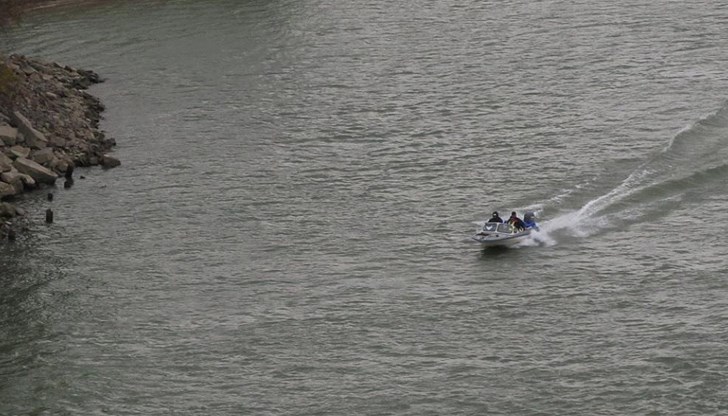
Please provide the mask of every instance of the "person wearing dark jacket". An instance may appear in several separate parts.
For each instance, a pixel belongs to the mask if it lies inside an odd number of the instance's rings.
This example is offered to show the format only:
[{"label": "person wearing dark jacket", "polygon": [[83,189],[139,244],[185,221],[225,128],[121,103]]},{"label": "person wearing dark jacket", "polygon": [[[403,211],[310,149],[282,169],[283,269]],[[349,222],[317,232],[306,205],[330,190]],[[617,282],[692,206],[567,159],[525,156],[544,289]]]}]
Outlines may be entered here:
[{"label": "person wearing dark jacket", "polygon": [[493,223],[503,223],[503,221],[501,217],[500,218],[497,211],[495,211],[492,213],[492,217],[488,220],[488,222]]},{"label": "person wearing dark jacket", "polygon": [[508,224],[512,225],[514,227],[519,230],[523,230],[527,227],[526,226],[522,220],[518,217],[515,211],[513,212],[512,212],[510,217],[508,221]]}]

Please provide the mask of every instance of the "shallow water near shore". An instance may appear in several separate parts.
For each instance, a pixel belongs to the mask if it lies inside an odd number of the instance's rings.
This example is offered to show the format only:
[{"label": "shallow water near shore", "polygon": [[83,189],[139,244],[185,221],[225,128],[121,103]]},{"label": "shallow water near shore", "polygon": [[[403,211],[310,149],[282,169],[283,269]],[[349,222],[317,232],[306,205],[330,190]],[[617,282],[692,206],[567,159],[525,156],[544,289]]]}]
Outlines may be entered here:
[{"label": "shallow water near shore", "polygon": [[[115,2],[88,9],[66,7],[29,16],[22,25],[0,34],[0,48],[98,72],[107,81],[90,89],[107,106],[102,128],[119,143],[114,153],[124,164],[113,170],[79,169],[72,189],[56,189],[52,204],[40,192],[23,205],[38,218],[31,233],[13,245],[0,243],[0,414],[295,414],[712,415],[727,413],[728,271],[726,236],[728,192],[728,41],[724,25],[728,10],[713,2],[512,2],[507,5],[485,2],[219,1]],[[543,231],[520,248],[482,251],[469,238],[493,209],[507,215],[512,209],[537,211]],[[42,212],[50,205],[57,215],[51,227],[42,224]]]}]

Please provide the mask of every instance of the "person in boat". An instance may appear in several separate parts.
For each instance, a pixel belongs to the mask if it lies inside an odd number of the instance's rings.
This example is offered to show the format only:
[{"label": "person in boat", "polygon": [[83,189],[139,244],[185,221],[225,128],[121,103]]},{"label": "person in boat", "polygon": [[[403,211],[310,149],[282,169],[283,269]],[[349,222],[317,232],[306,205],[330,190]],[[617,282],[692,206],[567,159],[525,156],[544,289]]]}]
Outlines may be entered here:
[{"label": "person in boat", "polygon": [[494,211],[492,214],[491,218],[487,221],[490,223],[503,223],[503,221],[501,217],[499,216],[497,211]]},{"label": "person in boat", "polygon": [[516,229],[518,230],[522,230],[526,229],[525,223],[517,216],[516,211],[512,212],[510,217],[508,220],[508,224],[512,226]]},{"label": "person in boat", "polygon": [[538,228],[535,219],[535,214],[529,211],[524,214],[524,217],[523,222],[526,228]]},{"label": "person in boat", "polygon": [[497,223],[502,224],[503,222],[502,218],[499,215],[497,211],[493,211],[491,218],[484,225],[482,231],[481,231],[476,235],[488,235],[488,232],[495,230],[495,226],[491,226],[487,225],[490,224]]}]

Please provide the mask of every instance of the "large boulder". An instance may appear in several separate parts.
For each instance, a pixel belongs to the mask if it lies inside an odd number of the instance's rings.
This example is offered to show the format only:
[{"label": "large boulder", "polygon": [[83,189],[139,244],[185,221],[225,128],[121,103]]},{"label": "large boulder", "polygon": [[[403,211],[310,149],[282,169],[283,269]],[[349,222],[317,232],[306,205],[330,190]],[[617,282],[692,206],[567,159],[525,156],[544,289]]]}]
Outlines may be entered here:
[{"label": "large boulder", "polygon": [[37,149],[41,149],[46,147],[48,142],[44,134],[34,128],[28,119],[18,111],[14,111],[13,114],[13,120],[18,127],[18,131],[25,137],[25,144],[30,147]]},{"label": "large boulder", "polygon": [[0,144],[4,144],[7,146],[12,146],[16,144],[17,136],[17,129],[10,126],[0,125]]},{"label": "large boulder", "polygon": [[99,161],[101,165],[105,168],[113,168],[119,166],[121,163],[118,159],[107,154],[104,154]]},{"label": "large boulder", "polygon": [[69,162],[61,158],[55,158],[47,165],[46,165],[48,168],[56,172],[61,173],[65,172],[68,168],[69,164]]},{"label": "large boulder", "polygon": [[4,182],[0,182],[0,200],[8,196],[12,196],[17,194],[18,193],[14,186]]},{"label": "large boulder", "polygon": [[26,174],[33,178],[37,183],[54,184],[58,177],[54,172],[31,160],[23,158],[19,158],[15,160],[14,165],[18,172]]},{"label": "large boulder", "polygon": [[14,169],[8,172],[4,172],[0,174],[0,181],[1,181],[10,185],[16,190],[16,194],[22,192],[24,189],[24,183],[20,173]]},{"label": "large boulder", "polygon": [[16,214],[16,207],[13,205],[9,203],[2,202],[1,204],[0,202],[0,218],[11,218],[15,216]]},{"label": "large boulder", "polygon": [[9,150],[10,152],[10,156],[16,158],[26,158],[30,155],[31,149],[28,148],[23,146],[18,145],[14,145],[16,146],[12,146]]},{"label": "large boulder", "polygon": [[0,173],[10,171],[12,168],[13,163],[12,160],[3,153],[0,153]]},{"label": "large boulder", "polygon": [[49,145],[53,147],[66,147],[67,143],[67,140],[61,137],[57,136],[52,136],[49,140]]},{"label": "large boulder", "polygon": [[33,152],[31,159],[37,163],[46,166],[55,158],[54,153],[52,148],[49,147]]},{"label": "large boulder", "polygon": [[23,183],[25,189],[34,189],[38,186],[36,181],[30,176],[26,174],[20,174],[20,177]]}]

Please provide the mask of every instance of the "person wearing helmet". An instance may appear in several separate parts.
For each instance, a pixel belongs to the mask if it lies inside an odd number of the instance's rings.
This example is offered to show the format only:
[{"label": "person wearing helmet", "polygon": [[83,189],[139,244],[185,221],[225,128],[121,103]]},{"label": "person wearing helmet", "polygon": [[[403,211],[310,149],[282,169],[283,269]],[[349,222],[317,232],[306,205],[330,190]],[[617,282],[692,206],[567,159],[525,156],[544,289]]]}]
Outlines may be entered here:
[{"label": "person wearing helmet", "polygon": [[492,214],[491,218],[487,221],[490,223],[503,223],[503,221],[501,217],[500,218],[497,211],[494,211]]}]

